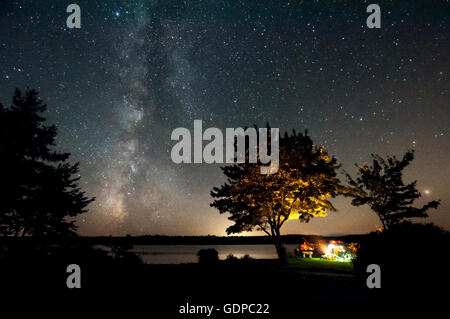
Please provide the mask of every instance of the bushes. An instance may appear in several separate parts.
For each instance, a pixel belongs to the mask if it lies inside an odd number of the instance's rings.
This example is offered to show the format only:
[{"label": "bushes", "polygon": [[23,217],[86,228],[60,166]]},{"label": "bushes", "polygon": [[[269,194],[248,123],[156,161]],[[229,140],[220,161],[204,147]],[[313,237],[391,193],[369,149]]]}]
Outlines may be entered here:
[{"label": "bushes", "polygon": [[229,254],[226,258],[226,262],[234,262],[238,261],[238,258],[232,254]]},{"label": "bushes", "polygon": [[199,263],[202,264],[214,264],[218,263],[219,259],[217,250],[212,248],[210,249],[200,249],[197,254]]},{"label": "bushes", "polygon": [[234,254],[229,254],[225,260],[226,263],[233,264],[245,264],[253,262],[254,260],[251,256],[247,254],[239,258],[233,255]]},{"label": "bushes", "polygon": [[[219,255],[216,249],[203,249],[199,250],[197,254],[198,258],[200,264],[217,264],[219,261]],[[239,258],[233,255],[234,254],[230,254],[225,258],[224,262],[229,264],[233,264],[238,263],[238,264],[247,263],[254,261],[254,260],[251,256],[247,254]]]},{"label": "bushes", "polygon": [[369,264],[378,264],[381,268],[381,288],[378,292],[388,297],[409,299],[423,299],[431,298],[435,299],[440,297],[436,288],[440,285],[447,286],[448,277],[447,272],[450,265],[446,256],[450,242],[450,234],[433,224],[414,224],[407,221],[381,233],[372,234],[362,243],[354,263],[354,271],[365,287],[367,275],[366,269]]}]

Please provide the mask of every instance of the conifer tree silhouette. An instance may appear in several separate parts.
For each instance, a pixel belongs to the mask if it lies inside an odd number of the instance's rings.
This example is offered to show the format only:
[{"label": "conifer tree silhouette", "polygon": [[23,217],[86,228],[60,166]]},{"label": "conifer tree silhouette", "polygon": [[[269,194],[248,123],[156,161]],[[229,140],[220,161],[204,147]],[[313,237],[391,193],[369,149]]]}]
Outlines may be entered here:
[{"label": "conifer tree silhouette", "polygon": [[76,227],[73,220],[67,219],[85,212],[87,205],[95,199],[88,198],[82,190],[77,185],[79,178],[79,165],[68,163],[69,153],[60,153],[53,150],[57,131],[55,125],[47,126],[43,123],[47,120],[42,116],[47,107],[38,96],[38,92],[34,90],[27,90],[24,94],[16,88],[11,107],[7,108],[0,104],[0,208],[0,235],[24,236],[31,235],[35,236],[60,235],[74,234]]}]

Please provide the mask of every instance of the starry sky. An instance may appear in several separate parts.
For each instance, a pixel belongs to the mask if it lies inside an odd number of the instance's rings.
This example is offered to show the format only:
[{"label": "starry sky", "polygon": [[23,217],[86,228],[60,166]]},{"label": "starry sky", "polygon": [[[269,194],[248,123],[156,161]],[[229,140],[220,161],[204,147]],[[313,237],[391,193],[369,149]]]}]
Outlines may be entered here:
[{"label": "starry sky", "polygon": [[[80,235],[164,234],[175,235],[224,235],[229,220],[209,206],[211,188],[225,182],[218,164],[173,164],[169,153],[175,143],[169,138],[173,129],[184,126],[192,131],[194,119],[203,119],[203,126],[220,128],[270,124],[284,131],[308,129],[316,145],[324,145],[353,176],[356,170],[354,164],[369,161],[371,153],[400,156],[408,149],[416,150],[416,158],[406,172],[405,181],[418,180],[418,187],[424,197],[417,204],[434,199],[442,199],[440,208],[432,212],[429,220],[450,230],[450,164],[450,112],[449,95],[450,45],[449,36],[450,6],[448,1],[381,1],[381,29],[368,29],[366,7],[372,1],[240,1],[236,0],[164,1],[98,1],[76,0],[81,9],[81,29],[66,28],[66,7],[74,1],[5,1],[0,1],[0,102],[9,105],[14,88],[36,88],[48,105],[47,119],[58,126],[58,150],[72,152],[71,160],[81,162],[81,187],[97,200],[77,220]],[[375,214],[366,207],[351,207],[349,199],[337,199],[333,202],[339,211],[305,224],[289,220],[282,233],[331,234],[363,233],[375,230],[380,224]]]}]

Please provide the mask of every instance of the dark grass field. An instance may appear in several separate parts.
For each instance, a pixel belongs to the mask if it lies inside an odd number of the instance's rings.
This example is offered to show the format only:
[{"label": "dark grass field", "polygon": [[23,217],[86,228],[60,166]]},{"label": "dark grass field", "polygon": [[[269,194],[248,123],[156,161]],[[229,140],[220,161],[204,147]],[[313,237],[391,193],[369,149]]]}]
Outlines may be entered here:
[{"label": "dark grass field", "polygon": [[[3,307],[16,305],[16,309],[25,305],[37,304],[46,309],[62,308],[75,310],[86,309],[104,312],[134,312],[149,318],[207,318],[206,314],[180,314],[180,307],[187,305],[213,305],[216,310],[209,318],[291,318],[312,315],[321,318],[336,312],[343,313],[351,317],[360,316],[370,309],[380,311],[392,306],[403,313],[417,306],[426,306],[428,302],[412,302],[401,294],[383,294],[387,291],[382,289],[374,290],[368,289],[364,279],[358,278],[352,270],[353,264],[346,262],[337,262],[320,259],[310,259],[290,258],[288,265],[282,265],[276,260],[240,260],[233,262],[221,261],[212,265],[192,264],[168,265],[124,264],[105,262],[85,262],[73,260],[81,265],[82,273],[82,289],[67,289],[66,284],[65,264],[56,262],[47,263],[37,262],[6,267],[1,265],[0,281],[2,285],[0,302]],[[269,304],[269,314],[225,314],[223,308],[226,304],[252,304]]]},{"label": "dark grass field", "polygon": [[[393,308],[404,316],[416,308],[434,309],[447,306],[448,268],[447,260],[433,257],[442,254],[448,246],[448,237],[437,236],[434,240],[412,242],[411,238],[429,238],[430,236],[406,236],[402,233],[395,238],[387,237],[380,238],[373,236],[363,241],[356,263],[333,261],[317,258],[288,258],[288,264],[282,265],[279,261],[247,258],[223,260],[204,264],[198,263],[163,265],[141,264],[135,255],[122,252],[125,259],[112,258],[104,251],[94,248],[88,243],[71,243],[64,246],[38,250],[35,243],[22,243],[4,257],[0,257],[0,306],[18,309],[83,309],[97,309],[100,313],[124,311],[132,318],[129,312],[136,312],[148,318],[208,318],[205,314],[180,314],[181,307],[188,305],[210,305],[217,309],[211,318],[295,318],[310,315],[321,318],[339,314],[354,317],[365,317],[369,311],[381,313]],[[225,314],[223,308],[227,304],[252,304],[269,304],[270,314]],[[375,263],[382,268],[381,289],[369,289],[366,284],[366,266]],[[74,263],[81,267],[81,289],[68,289],[66,285],[66,266]],[[416,253],[424,251],[425,247],[431,258]]]},{"label": "dark grass field", "polygon": [[[259,315],[264,318],[279,318],[284,314],[294,314],[307,304],[311,305],[301,311],[311,310],[313,305],[362,302],[369,302],[369,292],[356,280],[351,271],[351,264],[314,259],[308,260],[291,258],[288,265],[281,265],[275,260],[252,260],[229,263],[222,261],[213,265],[190,264],[170,265],[123,265],[81,264],[82,272],[82,288],[70,290],[65,285],[67,274],[58,267],[41,268],[37,265],[31,273],[24,268],[15,268],[9,276],[13,289],[8,289],[8,299],[12,302],[26,303],[30,301],[45,302],[52,300],[53,304],[65,307],[72,305],[88,306],[96,308],[108,305],[117,309],[125,309],[130,308],[160,314],[158,318],[201,318],[206,316],[179,315],[180,306],[188,304],[195,305],[214,305],[216,309],[222,309],[225,304],[257,303],[269,305],[270,314]],[[249,314],[225,315],[222,310],[215,312],[213,318],[223,317],[228,318],[248,318]],[[255,313],[251,317],[259,317]]]},{"label": "dark grass field", "polygon": [[353,270],[353,266],[352,262],[345,262],[329,260],[321,258],[298,258],[292,257],[287,261],[289,262],[288,267],[294,269],[298,269],[299,271],[304,270],[312,270],[328,272],[337,272],[339,273],[344,272],[351,273]]}]

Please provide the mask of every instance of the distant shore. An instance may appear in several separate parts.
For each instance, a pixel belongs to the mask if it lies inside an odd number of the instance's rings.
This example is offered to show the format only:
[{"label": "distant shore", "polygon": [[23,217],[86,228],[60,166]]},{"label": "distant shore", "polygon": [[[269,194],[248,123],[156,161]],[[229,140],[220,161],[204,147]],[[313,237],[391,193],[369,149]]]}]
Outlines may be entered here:
[{"label": "distant shore", "polygon": [[[223,244],[230,245],[249,245],[272,244],[272,238],[265,236],[216,236],[212,235],[202,236],[179,236],[157,235],[150,235],[134,236],[128,235],[126,236],[83,236],[68,238],[47,238],[44,240],[59,242],[62,240],[66,242],[80,242],[101,245],[119,245],[123,244],[132,245],[219,245]],[[353,234],[337,236],[303,235],[298,234],[293,235],[282,235],[282,241],[286,244],[301,244],[305,240],[312,242],[322,240],[341,240],[345,242],[357,242],[369,235],[367,234]],[[14,237],[2,237],[1,240],[8,241],[34,241],[38,239],[31,237],[12,238]]]}]

